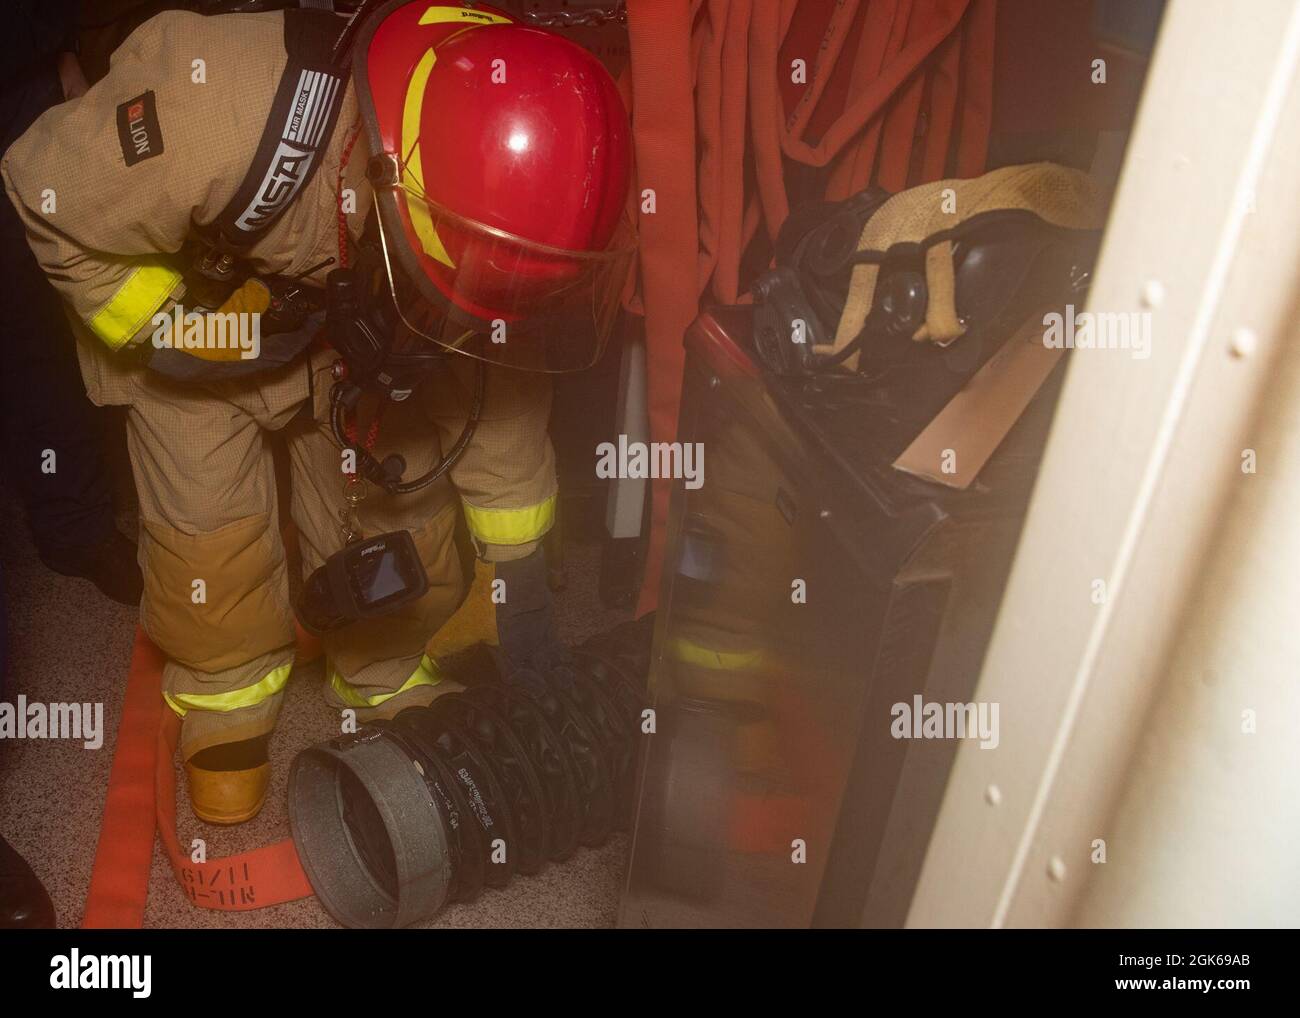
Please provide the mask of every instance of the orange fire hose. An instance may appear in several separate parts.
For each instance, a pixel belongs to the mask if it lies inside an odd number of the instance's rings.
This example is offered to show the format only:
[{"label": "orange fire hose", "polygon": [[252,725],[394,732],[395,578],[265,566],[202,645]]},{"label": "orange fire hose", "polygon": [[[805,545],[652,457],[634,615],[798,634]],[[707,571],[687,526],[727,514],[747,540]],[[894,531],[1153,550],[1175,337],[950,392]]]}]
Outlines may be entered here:
[{"label": "orange fire hose", "polygon": [[285,839],[252,851],[194,863],[176,835],[176,780],[174,763],[180,720],[164,706],[161,691],[163,655],[139,629],[135,643],[82,928],[140,928],[143,923],[156,830],[160,835],[173,872],[186,896],[198,907],[242,912],[301,898],[313,894],[291,840]]}]

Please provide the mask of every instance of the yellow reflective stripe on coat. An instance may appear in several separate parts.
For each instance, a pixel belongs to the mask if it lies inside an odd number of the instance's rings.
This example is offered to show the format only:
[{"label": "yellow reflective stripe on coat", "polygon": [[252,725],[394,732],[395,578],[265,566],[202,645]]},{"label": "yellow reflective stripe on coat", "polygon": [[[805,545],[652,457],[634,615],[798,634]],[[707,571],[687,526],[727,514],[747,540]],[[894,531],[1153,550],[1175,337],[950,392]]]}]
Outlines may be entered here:
[{"label": "yellow reflective stripe on coat", "polygon": [[726,652],[696,644],[679,637],[670,642],[670,649],[673,658],[684,663],[715,670],[737,671],[750,669],[759,665],[764,657],[761,650],[734,652]]},{"label": "yellow reflective stripe on coat", "polygon": [[524,544],[541,539],[551,528],[554,522],[557,496],[553,495],[543,502],[530,506],[514,509],[483,509],[464,501],[463,506],[469,529],[474,538],[482,543],[508,546]]},{"label": "yellow reflective stripe on coat", "polygon": [[362,708],[378,706],[398,695],[418,686],[435,685],[442,681],[442,676],[437,673],[435,663],[425,654],[416,670],[399,689],[366,697],[335,671],[330,685],[341,700],[353,707]]},{"label": "yellow reflective stripe on coat", "polygon": [[91,331],[111,349],[116,350],[127,344],[163,305],[182,277],[179,272],[164,264],[144,264],[133,269],[123,284],[105,306],[98,311],[87,323]]},{"label": "yellow reflective stripe on coat", "polygon": [[162,693],[170,708],[182,718],[191,710],[222,713],[259,704],[284,689],[292,668],[292,663],[274,669],[256,684],[218,694]]}]

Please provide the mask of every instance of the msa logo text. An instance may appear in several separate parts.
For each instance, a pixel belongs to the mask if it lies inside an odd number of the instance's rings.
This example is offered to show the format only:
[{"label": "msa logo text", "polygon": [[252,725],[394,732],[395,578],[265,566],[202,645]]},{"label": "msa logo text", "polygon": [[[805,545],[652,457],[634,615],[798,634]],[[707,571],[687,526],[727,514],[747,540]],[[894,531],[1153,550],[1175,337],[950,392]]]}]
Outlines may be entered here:
[{"label": "msa logo text", "polygon": [[288,105],[280,142],[251,199],[234,222],[238,229],[250,233],[260,230],[292,200],[307,177],[318,149],[325,140],[342,92],[342,79],[324,72],[302,69],[299,75],[292,101]]},{"label": "msa logo text", "polygon": [[151,992],[151,955],[82,955],[75,947],[68,955],[54,955],[51,960],[50,986],[54,989],[130,989],[134,998],[148,998]]},{"label": "msa logo text", "polygon": [[257,195],[237,220],[237,225],[240,229],[251,232],[257,230],[265,221],[274,216],[295,196],[314,158],[314,153],[303,151],[282,140],[263,181]]}]

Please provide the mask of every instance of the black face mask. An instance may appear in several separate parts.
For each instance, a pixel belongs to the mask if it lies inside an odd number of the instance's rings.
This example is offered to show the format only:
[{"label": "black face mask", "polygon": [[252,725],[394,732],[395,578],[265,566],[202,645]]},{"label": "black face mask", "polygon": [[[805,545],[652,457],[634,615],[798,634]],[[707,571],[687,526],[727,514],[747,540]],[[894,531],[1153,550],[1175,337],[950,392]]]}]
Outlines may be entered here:
[{"label": "black face mask", "polygon": [[[1101,232],[1058,227],[1025,210],[994,210],[976,215],[951,230],[933,234],[920,243],[900,242],[884,250],[857,250],[864,225],[891,196],[877,187],[839,203],[824,203],[792,213],[779,233],[774,252],[775,267],[753,283],[755,347],[766,368],[780,375],[805,375],[836,370],[852,353],[859,352],[858,371],[864,373],[896,363],[942,358],[954,373],[969,374],[1004,335],[1006,324],[1045,300],[1081,292],[1096,255]],[[929,298],[925,272],[926,251],[944,240],[953,243],[956,309],[967,331],[952,350],[912,342],[910,338],[924,321]],[[859,334],[835,354],[815,354],[814,348],[832,345],[857,265],[870,263],[880,266],[873,306]]]},{"label": "black face mask", "polygon": [[306,629],[316,635],[337,629],[357,620],[388,615],[422,596],[429,586],[426,572],[410,532],[398,531],[359,541],[333,554],[306,581],[295,606],[298,618]]}]

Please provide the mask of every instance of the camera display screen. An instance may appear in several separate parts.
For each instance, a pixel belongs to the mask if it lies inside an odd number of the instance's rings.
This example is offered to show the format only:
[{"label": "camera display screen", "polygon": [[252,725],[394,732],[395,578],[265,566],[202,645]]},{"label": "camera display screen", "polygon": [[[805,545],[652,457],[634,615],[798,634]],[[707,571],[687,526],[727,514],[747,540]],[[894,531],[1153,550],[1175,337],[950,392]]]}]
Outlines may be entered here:
[{"label": "camera display screen", "polygon": [[411,586],[411,581],[403,567],[403,557],[393,548],[385,546],[371,548],[351,564],[349,572],[355,596],[360,604],[371,606],[403,593]]}]

